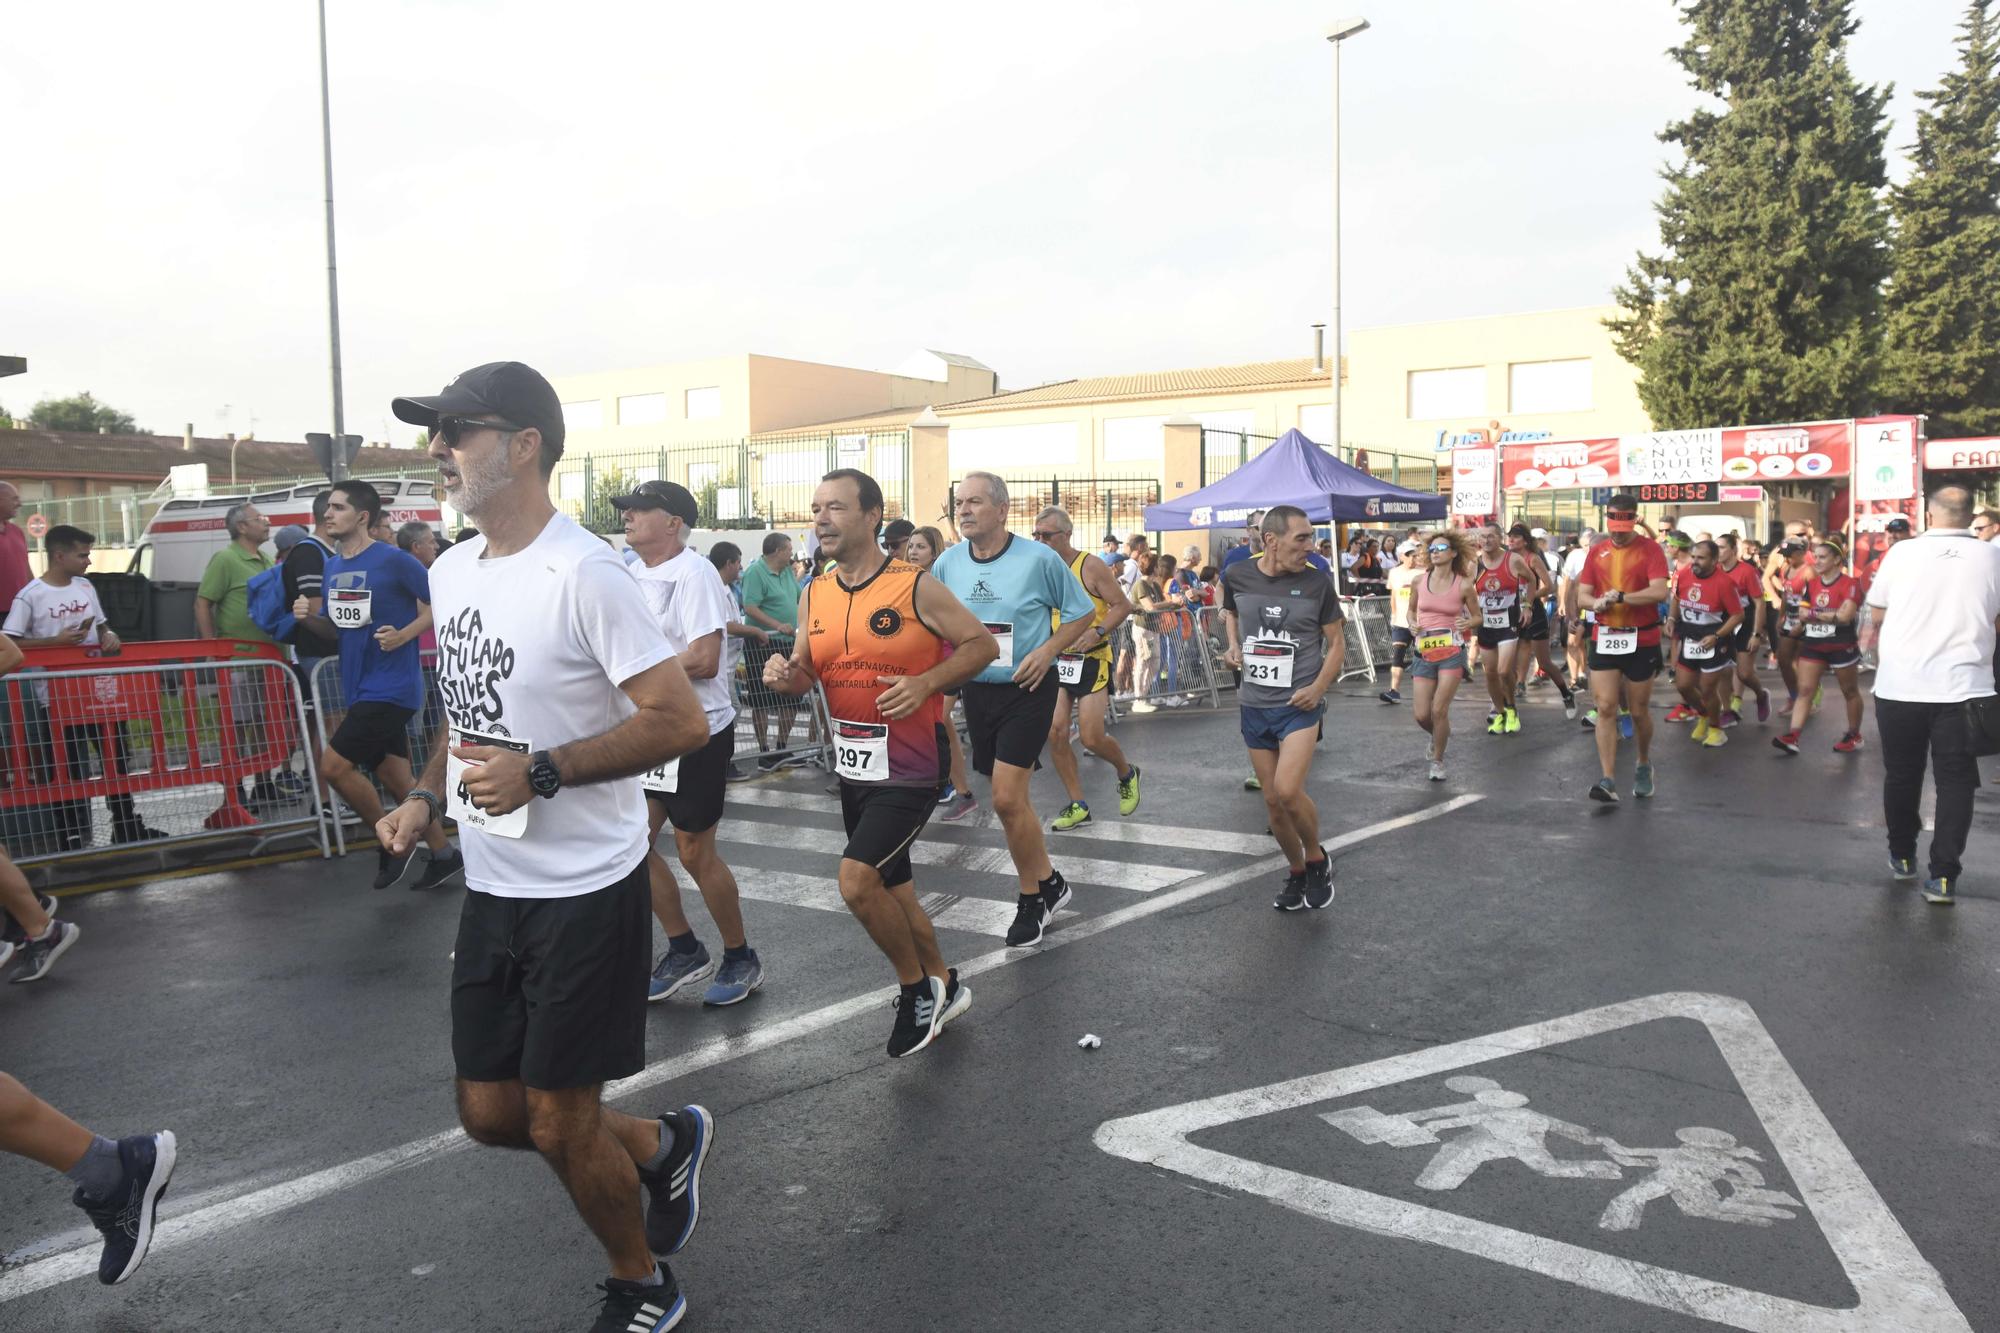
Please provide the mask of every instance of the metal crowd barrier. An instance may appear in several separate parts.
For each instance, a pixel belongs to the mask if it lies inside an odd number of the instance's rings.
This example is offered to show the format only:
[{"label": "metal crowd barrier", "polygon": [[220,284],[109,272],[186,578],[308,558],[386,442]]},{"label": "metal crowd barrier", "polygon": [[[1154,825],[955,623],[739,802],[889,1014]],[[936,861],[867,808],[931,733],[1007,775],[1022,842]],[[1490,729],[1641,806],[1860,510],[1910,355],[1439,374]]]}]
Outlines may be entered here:
[{"label": "metal crowd barrier", "polygon": [[1341,599],[1346,639],[1346,653],[1339,679],[1343,681],[1358,676],[1365,676],[1372,684],[1377,678],[1378,668],[1386,668],[1391,660],[1392,650],[1389,619],[1390,597],[1370,596]]},{"label": "metal crowd barrier", "polygon": [[[1156,708],[1219,707],[1221,690],[1234,685],[1221,683],[1229,673],[1221,664],[1221,608],[1202,606],[1179,611],[1155,613],[1159,629],[1148,629],[1138,622],[1145,613],[1135,611],[1127,623],[1131,625],[1131,688],[1113,688],[1113,711],[1151,711]],[[1124,674],[1114,657],[1114,669]]]},{"label": "metal crowd barrier", "polygon": [[[338,655],[310,660],[311,727],[316,747],[315,762],[325,750],[347,709]],[[414,714],[405,728],[413,778],[420,777],[428,762],[432,746],[443,724],[443,710],[436,680],[436,651],[422,651],[425,686],[425,706]],[[316,808],[315,817],[323,821],[322,838],[331,838],[331,855],[345,855],[347,851],[347,825],[358,820],[358,815],[342,799],[337,791],[328,783],[326,808]],[[370,774],[385,810],[393,808],[396,802]],[[357,839],[364,847],[374,840],[373,828],[361,830]]]},{"label": "metal crowd barrier", "polygon": [[221,836],[260,835],[258,849],[278,838],[319,831],[313,801],[317,756],[306,752],[303,705],[296,677],[274,646],[216,640],[131,643],[115,658],[84,648],[28,650],[28,666],[0,684],[0,839],[20,863],[63,861],[95,852],[146,850]]}]

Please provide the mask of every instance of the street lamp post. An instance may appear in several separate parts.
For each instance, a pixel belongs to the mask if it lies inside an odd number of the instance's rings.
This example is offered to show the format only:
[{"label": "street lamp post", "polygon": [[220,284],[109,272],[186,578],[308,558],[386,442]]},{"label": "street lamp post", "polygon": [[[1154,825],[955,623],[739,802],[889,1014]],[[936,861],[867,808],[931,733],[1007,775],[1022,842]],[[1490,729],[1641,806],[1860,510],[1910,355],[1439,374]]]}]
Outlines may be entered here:
[{"label": "street lamp post", "polygon": [[326,44],[325,0],[318,0],[320,69],[321,77],[326,239],[334,445],[328,470],[330,479],[337,481],[346,477],[344,415],[335,247],[333,172],[331,156],[330,101]]},{"label": "street lamp post", "polygon": [[1333,67],[1332,88],[1333,119],[1332,298],[1332,317],[1333,351],[1330,372],[1332,416],[1331,445],[1337,458],[1342,448],[1341,378],[1342,356],[1341,271],[1340,81],[1340,49],[1343,41],[1368,29],[1369,23],[1365,18],[1351,17],[1335,22],[1327,31],[1326,38],[1333,47]]}]

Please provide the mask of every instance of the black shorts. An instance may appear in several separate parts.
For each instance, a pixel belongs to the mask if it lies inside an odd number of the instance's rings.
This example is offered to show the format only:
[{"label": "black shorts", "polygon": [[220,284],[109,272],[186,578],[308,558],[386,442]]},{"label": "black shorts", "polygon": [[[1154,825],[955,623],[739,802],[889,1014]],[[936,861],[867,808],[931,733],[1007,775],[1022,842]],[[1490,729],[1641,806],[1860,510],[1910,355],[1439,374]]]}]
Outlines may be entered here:
[{"label": "black shorts", "polygon": [[458,1077],[479,1083],[518,1079],[529,1088],[556,1090],[599,1084],[638,1072],[645,1065],[645,1029],[652,926],[648,875],[643,860],[624,877],[602,889],[569,898],[513,900],[473,890],[464,894],[451,983],[452,1050]]},{"label": "black shorts", "polygon": [[1681,646],[1677,649],[1676,660],[1677,667],[1701,674],[1719,673],[1733,670],[1735,661],[1732,641],[1725,643],[1720,643],[1711,657],[1706,659],[1691,659],[1685,655],[1685,641],[1677,641]]},{"label": "black shorts", "polygon": [[1052,668],[1035,690],[1025,690],[1012,683],[997,684],[974,681],[964,684],[961,696],[971,748],[972,768],[980,774],[991,777],[995,761],[1031,770],[1048,740],[1059,686]]},{"label": "black shorts", "polygon": [[358,768],[373,769],[387,756],[409,758],[407,727],[415,713],[414,709],[379,701],[362,701],[351,706],[328,743],[330,749]]},{"label": "black shorts", "polygon": [[1664,660],[1659,645],[1640,646],[1633,653],[1607,657],[1596,652],[1594,640],[1588,654],[1587,664],[1591,673],[1619,671],[1627,681],[1638,683],[1650,681],[1658,674]]},{"label": "black shorts", "polygon": [[1801,660],[1810,659],[1820,662],[1826,669],[1841,670],[1856,666],[1862,660],[1858,643],[1850,641],[1815,641],[1803,638],[1799,654]]},{"label": "black shorts", "polygon": [[1391,650],[1391,666],[1400,669],[1408,667],[1414,641],[1413,631],[1407,628],[1393,625],[1390,628]]},{"label": "black shorts", "polygon": [[843,820],[848,840],[842,856],[876,868],[885,886],[892,888],[912,881],[913,873],[909,851],[938,803],[938,785],[911,787],[841,781],[840,792]]},{"label": "black shorts", "polygon": [[[1081,698],[1108,689],[1111,677],[1110,662],[1105,658],[1093,655],[1087,655],[1083,658],[1080,681],[1073,683],[1059,682],[1061,688],[1074,697]],[[1058,663],[1051,667],[1051,674],[1055,675],[1061,663],[1059,658]]]},{"label": "black shorts", "polygon": [[1482,624],[1476,631],[1476,638],[1479,648],[1486,650],[1494,650],[1504,644],[1514,642],[1523,636],[1513,625],[1500,629],[1488,628]]},{"label": "black shorts", "polygon": [[1753,636],[1754,624],[1746,611],[1746,619],[1739,627],[1734,637],[1734,647],[1737,654],[1748,654],[1751,650],[1751,640]]},{"label": "black shorts", "polygon": [[1533,642],[1537,641],[1546,642],[1551,639],[1551,628],[1548,615],[1538,600],[1534,605],[1529,624],[1520,631],[1519,637],[1523,640]]},{"label": "black shorts", "polygon": [[679,832],[697,834],[714,827],[723,813],[724,793],[735,748],[735,728],[733,723],[711,736],[706,746],[680,759],[675,793],[646,791],[647,800],[661,803],[673,828]]}]

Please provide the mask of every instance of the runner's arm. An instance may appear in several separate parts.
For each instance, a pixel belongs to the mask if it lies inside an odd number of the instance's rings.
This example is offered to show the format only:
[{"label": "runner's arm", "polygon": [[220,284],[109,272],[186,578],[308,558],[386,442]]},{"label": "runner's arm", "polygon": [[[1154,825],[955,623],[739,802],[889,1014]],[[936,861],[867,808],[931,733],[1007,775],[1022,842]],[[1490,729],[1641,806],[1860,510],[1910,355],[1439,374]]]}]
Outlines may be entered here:
[{"label": "runner's arm", "polygon": [[1644,606],[1661,604],[1666,601],[1669,595],[1669,584],[1667,578],[1655,578],[1650,580],[1646,589],[1638,592],[1622,594],[1621,604]]},{"label": "runner's arm", "polygon": [[[601,734],[556,747],[548,753],[566,787],[587,785],[642,774],[665,761],[700,749],[709,738],[706,716],[680,660],[670,656],[620,684],[620,688],[638,711]],[[519,756],[525,774],[527,756]]]},{"label": "runner's arm", "polygon": [[1132,604],[1110,567],[1099,560],[1085,560],[1083,581],[1087,591],[1104,602],[1106,607],[1104,618],[1097,628],[1096,636],[1099,642],[1108,641],[1118,625],[1128,618],[1133,612]]}]

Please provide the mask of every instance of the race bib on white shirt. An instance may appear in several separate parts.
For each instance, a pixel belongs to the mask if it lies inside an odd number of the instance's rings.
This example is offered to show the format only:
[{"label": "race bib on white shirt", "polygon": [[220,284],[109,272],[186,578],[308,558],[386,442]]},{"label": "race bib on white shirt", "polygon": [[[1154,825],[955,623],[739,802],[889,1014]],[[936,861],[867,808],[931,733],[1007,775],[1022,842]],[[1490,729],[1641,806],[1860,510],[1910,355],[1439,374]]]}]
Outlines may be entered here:
[{"label": "race bib on white shirt", "polygon": [[678,774],[681,758],[676,757],[641,775],[640,780],[643,790],[672,795],[677,792]]},{"label": "race bib on white shirt", "polygon": [[1601,656],[1613,656],[1626,655],[1636,652],[1638,645],[1638,630],[1629,628],[1615,629],[1599,625],[1595,642],[1595,651]]},{"label": "race bib on white shirt", "polygon": [[1483,624],[1486,629],[1505,629],[1511,626],[1510,603],[1495,597],[1483,598]]},{"label": "race bib on white shirt", "polygon": [[327,592],[325,606],[329,620],[339,629],[363,628],[372,623],[372,595],[367,589],[332,589]]},{"label": "race bib on white shirt", "polygon": [[[527,829],[528,805],[523,806],[505,815],[493,815],[474,805],[464,785],[465,776],[480,766],[447,754],[447,803],[450,816],[462,826],[476,828],[489,835],[517,839],[523,837]],[[484,746],[508,749],[525,754],[532,752],[532,742],[518,738],[491,736],[455,728],[452,733],[452,747]]]},{"label": "race bib on white shirt", "polygon": [[1292,688],[1296,648],[1289,642],[1252,639],[1246,642],[1243,650],[1244,680],[1248,683],[1277,688]]},{"label": "race bib on white shirt", "polygon": [[1013,647],[1014,629],[1011,622],[1001,623],[983,622],[983,627],[992,634],[998,646],[998,655],[991,667],[1011,670],[1014,665]]},{"label": "race bib on white shirt", "polygon": [[1080,684],[1083,678],[1084,657],[1082,655],[1062,654],[1057,657],[1057,674],[1059,683],[1070,685]]},{"label": "race bib on white shirt", "polygon": [[1685,660],[1698,661],[1713,659],[1715,652],[1715,646],[1699,639],[1688,639],[1683,642],[1683,656]]},{"label": "race bib on white shirt", "polygon": [[1805,624],[1804,637],[1811,639],[1822,639],[1834,637],[1838,628],[1836,624],[1820,622],[1813,622]]},{"label": "race bib on white shirt", "polygon": [[842,779],[855,782],[881,782],[889,777],[887,749],[888,729],[887,724],[865,724],[833,719],[832,724],[836,773]]}]

